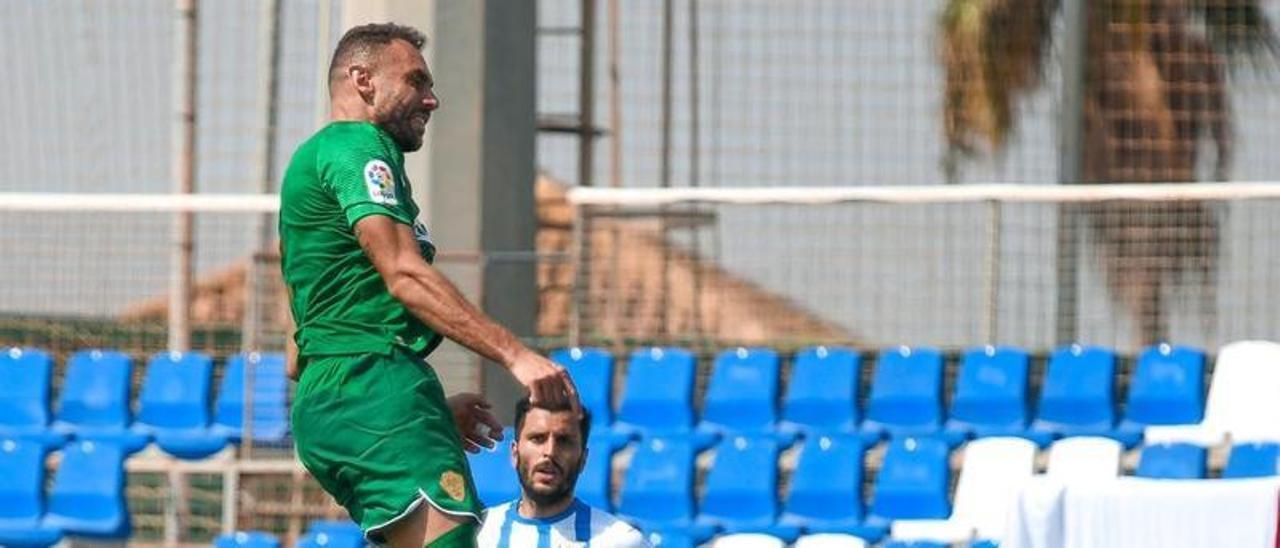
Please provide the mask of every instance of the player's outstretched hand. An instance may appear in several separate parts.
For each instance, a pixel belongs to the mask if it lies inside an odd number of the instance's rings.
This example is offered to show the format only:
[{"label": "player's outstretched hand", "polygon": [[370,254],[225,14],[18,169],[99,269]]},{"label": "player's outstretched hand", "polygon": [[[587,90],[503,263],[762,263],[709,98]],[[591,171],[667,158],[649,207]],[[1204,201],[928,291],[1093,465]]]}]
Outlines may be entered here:
[{"label": "player's outstretched hand", "polygon": [[581,416],[581,408],[578,393],[574,384],[568,373],[563,367],[532,351],[528,351],[515,361],[510,370],[520,384],[529,390],[531,404],[536,407],[559,408],[570,408],[576,415]]},{"label": "player's outstretched hand", "polygon": [[463,447],[467,452],[478,453],[481,447],[492,449],[498,441],[502,441],[502,427],[490,410],[492,405],[478,394],[463,392],[449,397],[447,401],[460,435]]}]

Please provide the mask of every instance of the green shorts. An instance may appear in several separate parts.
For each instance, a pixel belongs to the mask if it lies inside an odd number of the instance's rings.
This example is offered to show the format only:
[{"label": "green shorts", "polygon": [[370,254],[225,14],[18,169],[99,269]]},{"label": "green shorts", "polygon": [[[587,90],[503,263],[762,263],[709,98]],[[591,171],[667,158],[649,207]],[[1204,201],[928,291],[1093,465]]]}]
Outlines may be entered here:
[{"label": "green shorts", "polygon": [[459,436],[437,375],[425,361],[398,347],[390,354],[369,354],[314,358],[303,370],[290,415],[297,454],[304,466],[351,516],[371,540],[381,541],[383,530],[425,502],[446,513],[478,520],[482,511]]}]

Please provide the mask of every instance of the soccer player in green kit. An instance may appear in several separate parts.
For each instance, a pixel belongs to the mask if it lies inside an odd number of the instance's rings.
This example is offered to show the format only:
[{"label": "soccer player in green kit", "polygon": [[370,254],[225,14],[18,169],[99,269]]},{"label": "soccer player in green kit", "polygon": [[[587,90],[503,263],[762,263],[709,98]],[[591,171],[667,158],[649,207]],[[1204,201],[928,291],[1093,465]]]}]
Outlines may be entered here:
[{"label": "soccer player in green kit", "polygon": [[528,390],[533,401],[580,409],[576,390],[564,369],[535,353],[465,300],[455,286],[430,265],[436,251],[422,225],[404,172],[403,154],[420,149],[430,113],[440,105],[421,50],[426,38],[413,28],[387,23],[354,27],[341,38],[330,65],[331,122],[296,149],[282,183],[279,227],[283,269],[296,328],[291,344],[291,374],[299,380],[291,416],[298,458],[327,491],[348,510],[370,539],[397,547],[473,546],[481,509],[462,447],[487,441],[468,428],[486,413],[478,397],[452,409],[426,357],[445,336],[506,368]]}]

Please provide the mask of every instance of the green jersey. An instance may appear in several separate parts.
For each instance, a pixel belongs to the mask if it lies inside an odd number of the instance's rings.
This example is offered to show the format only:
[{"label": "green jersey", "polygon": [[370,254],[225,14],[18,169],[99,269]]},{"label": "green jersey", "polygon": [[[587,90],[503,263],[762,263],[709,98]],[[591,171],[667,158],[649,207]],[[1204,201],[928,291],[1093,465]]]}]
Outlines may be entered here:
[{"label": "green jersey", "polygon": [[426,356],[440,341],[440,336],[419,321],[409,310],[389,293],[384,282],[359,245],[353,229],[357,221],[369,215],[383,215],[412,227],[425,259],[429,262],[435,257],[426,229],[415,220],[420,211],[412,198],[409,182],[404,174],[403,153],[387,133],[369,122],[332,122],[298,147],[291,160],[282,183],[279,223],[283,277],[291,297],[291,310],[297,326],[294,337],[299,349],[300,366],[313,357],[376,352],[389,353],[395,345],[402,345],[418,356]]}]

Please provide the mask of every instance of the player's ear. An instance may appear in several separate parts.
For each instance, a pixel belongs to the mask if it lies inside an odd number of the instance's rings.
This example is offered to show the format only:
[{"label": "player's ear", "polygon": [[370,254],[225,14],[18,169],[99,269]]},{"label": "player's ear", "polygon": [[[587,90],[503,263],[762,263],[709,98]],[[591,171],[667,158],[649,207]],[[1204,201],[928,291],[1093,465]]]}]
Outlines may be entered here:
[{"label": "player's ear", "polygon": [[373,81],[372,71],[368,67],[363,65],[354,64],[347,67],[347,75],[352,85],[364,101],[368,104],[372,104],[374,96],[375,88]]},{"label": "player's ear", "polygon": [[578,473],[580,473],[584,470],[589,457],[589,451],[584,445],[582,452],[581,458],[580,459]]}]

